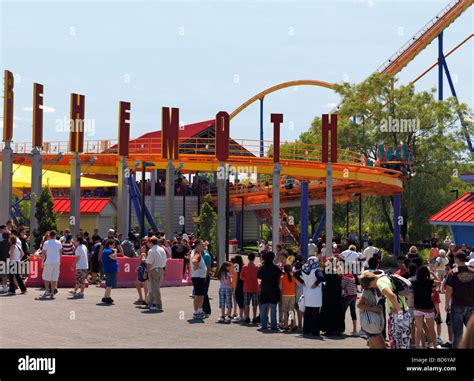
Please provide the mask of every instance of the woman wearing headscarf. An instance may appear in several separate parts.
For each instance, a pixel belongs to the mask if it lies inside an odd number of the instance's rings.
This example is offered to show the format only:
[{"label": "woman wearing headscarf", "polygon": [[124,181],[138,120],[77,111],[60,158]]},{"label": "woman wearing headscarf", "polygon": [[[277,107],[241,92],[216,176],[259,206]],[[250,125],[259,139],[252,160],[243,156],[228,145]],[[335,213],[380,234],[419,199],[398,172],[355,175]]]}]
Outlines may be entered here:
[{"label": "woman wearing headscarf", "polygon": [[324,274],[324,279],[325,283],[323,297],[323,306],[321,309],[321,331],[323,331],[325,335],[339,335],[345,331],[345,318],[344,301],[342,297],[342,276],[339,270],[339,264],[336,258],[332,258],[330,269],[333,271],[326,271]]},{"label": "woman wearing headscarf", "polygon": [[307,262],[303,266],[301,273],[301,278],[304,282],[304,286],[303,290],[305,309],[304,313],[303,332],[304,335],[320,336],[320,310],[323,301],[322,294],[322,284],[324,277],[322,272],[318,265],[319,260],[315,257],[310,257]]},{"label": "woman wearing headscarf", "polygon": [[277,305],[280,300],[280,285],[279,285],[281,274],[280,268],[273,263],[276,255],[272,252],[265,252],[263,255],[264,262],[258,271],[257,276],[261,281],[260,300],[261,305],[260,310],[261,314],[261,329],[264,330],[268,329],[268,310],[270,307],[271,326],[271,330],[278,331],[277,320]]}]

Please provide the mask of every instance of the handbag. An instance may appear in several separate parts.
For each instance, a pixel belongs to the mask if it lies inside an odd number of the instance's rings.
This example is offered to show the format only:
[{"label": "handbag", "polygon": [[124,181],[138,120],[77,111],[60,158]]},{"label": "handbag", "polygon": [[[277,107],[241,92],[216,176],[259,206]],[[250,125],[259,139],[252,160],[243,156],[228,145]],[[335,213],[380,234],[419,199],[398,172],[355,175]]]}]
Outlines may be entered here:
[{"label": "handbag", "polygon": [[361,326],[362,330],[370,334],[379,334],[383,332],[384,326],[384,319],[382,313],[377,313],[370,311],[365,310],[360,313]]},{"label": "handbag", "polygon": [[[360,311],[360,316],[361,326],[362,330],[370,334],[379,334],[383,331],[385,324],[384,318],[382,313],[378,313],[366,310]],[[373,295],[373,299],[366,304],[371,304],[376,305],[375,295],[371,294]]]}]

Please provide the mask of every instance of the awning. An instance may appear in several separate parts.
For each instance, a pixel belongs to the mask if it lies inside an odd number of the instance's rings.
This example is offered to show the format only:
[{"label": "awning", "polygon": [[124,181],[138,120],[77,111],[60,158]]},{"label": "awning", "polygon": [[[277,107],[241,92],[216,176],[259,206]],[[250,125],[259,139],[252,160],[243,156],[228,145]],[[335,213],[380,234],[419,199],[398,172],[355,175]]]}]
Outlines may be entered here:
[{"label": "awning", "polygon": [[[42,184],[43,187],[56,188],[70,188],[70,176],[69,174],[43,169]],[[12,171],[13,171],[12,182],[13,188],[31,188],[31,167],[26,165],[13,164]],[[81,176],[81,188],[115,187],[118,185],[115,183]]]}]

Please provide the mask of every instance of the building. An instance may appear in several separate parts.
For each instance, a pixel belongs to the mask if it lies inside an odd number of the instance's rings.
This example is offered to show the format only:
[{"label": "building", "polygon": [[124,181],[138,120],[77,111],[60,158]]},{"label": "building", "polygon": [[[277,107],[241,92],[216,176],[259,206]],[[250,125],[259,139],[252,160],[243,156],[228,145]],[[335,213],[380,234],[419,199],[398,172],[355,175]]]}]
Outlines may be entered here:
[{"label": "building", "polygon": [[[99,235],[104,236],[106,235],[108,229],[109,229],[116,224],[117,209],[111,198],[80,198],[80,212],[81,216],[80,227],[83,231],[88,231],[91,235],[95,228],[99,229]],[[70,208],[70,198],[56,198],[55,197],[53,211],[58,214],[58,229],[63,230],[69,228]]]},{"label": "building", "polygon": [[456,200],[434,215],[429,219],[429,223],[435,225],[446,225],[450,228],[454,242],[458,245],[465,244],[470,247],[474,247],[474,192],[468,192],[460,197]]}]

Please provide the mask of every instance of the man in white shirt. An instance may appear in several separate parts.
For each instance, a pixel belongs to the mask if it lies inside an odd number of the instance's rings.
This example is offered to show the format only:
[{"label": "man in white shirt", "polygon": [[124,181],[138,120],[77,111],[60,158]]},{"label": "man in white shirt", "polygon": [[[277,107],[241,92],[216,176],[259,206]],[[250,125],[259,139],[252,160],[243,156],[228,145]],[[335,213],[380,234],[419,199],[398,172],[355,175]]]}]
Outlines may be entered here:
[{"label": "man in white shirt", "polygon": [[317,245],[313,243],[313,240],[311,239],[309,239],[308,248],[308,257],[316,256],[317,249]]},{"label": "man in white shirt", "polygon": [[43,244],[43,248],[41,253],[43,258],[43,270],[42,277],[44,281],[45,287],[45,292],[41,298],[45,299],[47,298],[54,299],[54,295],[57,291],[57,285],[59,277],[60,264],[61,258],[61,252],[62,246],[59,240],[56,239],[56,231],[52,230],[49,234],[50,239]]},{"label": "man in white shirt", "polygon": [[350,245],[349,248],[341,253],[341,257],[344,261],[345,272],[355,274],[355,273],[359,274],[361,269],[357,269],[357,266],[360,261],[364,261],[366,259],[365,258],[361,253],[357,252],[357,250],[355,245]]},{"label": "man in white shirt", "polygon": [[[71,268],[72,271],[76,270],[76,280],[74,289],[71,293],[73,296],[73,298],[84,298],[85,280],[87,276],[88,268],[88,251],[86,246],[85,241],[82,236],[78,236],[73,242],[75,247],[75,251],[74,262]],[[76,291],[80,288],[80,292]]]},{"label": "man in white shirt", "polygon": [[366,262],[367,261],[371,258],[372,258],[375,253],[379,251],[378,250],[377,248],[373,246],[373,242],[371,241],[368,242],[369,246],[364,249],[363,254],[365,258]]},{"label": "man in white shirt", "polygon": [[149,251],[146,260],[148,276],[148,298],[147,303],[151,311],[163,311],[162,306],[161,293],[160,288],[164,276],[167,259],[166,252],[162,246],[164,245],[164,241],[154,236],[149,240],[153,245]]}]

